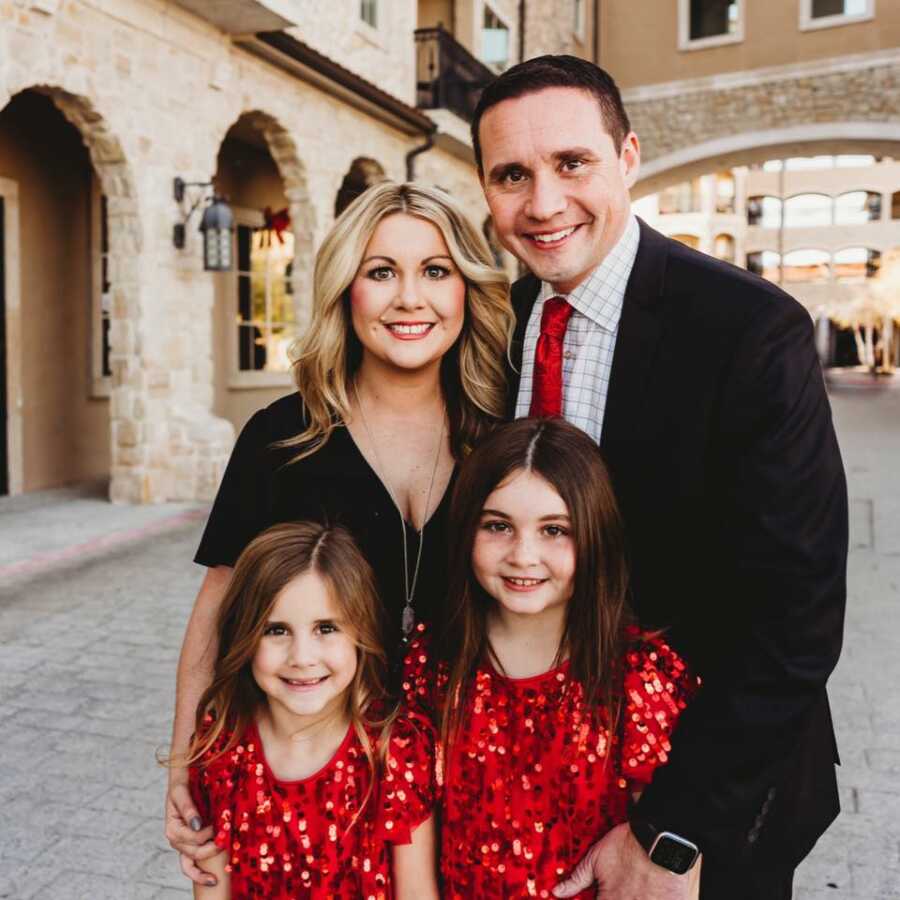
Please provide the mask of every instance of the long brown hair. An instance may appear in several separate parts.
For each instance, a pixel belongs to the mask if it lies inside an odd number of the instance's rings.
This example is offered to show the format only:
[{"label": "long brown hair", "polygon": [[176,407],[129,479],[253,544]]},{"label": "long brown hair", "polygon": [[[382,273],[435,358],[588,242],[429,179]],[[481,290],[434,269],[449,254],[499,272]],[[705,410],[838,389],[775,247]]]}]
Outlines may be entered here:
[{"label": "long brown hair", "polygon": [[471,557],[485,501],[498,486],[518,471],[529,471],[545,479],[558,493],[568,509],[576,556],[573,593],[567,605],[564,628],[557,654],[557,663],[568,657],[572,678],[581,683],[588,708],[598,712],[612,731],[618,719],[620,674],[625,642],[624,628],[629,616],[626,600],[627,576],[623,527],[609,475],[596,444],[584,432],[561,419],[524,418],[500,427],[491,433],[464,462],[454,490],[451,509],[452,547],[446,621],[435,647],[437,663],[446,666],[448,681],[441,731],[445,742],[451,743],[460,723],[477,666],[492,655],[487,636],[488,615],[495,601],[482,588],[472,572]]},{"label": "long brown hair", "polygon": [[[366,729],[373,726],[381,728],[380,748],[383,756],[394,711],[389,709],[387,684],[388,664],[382,634],[383,615],[372,569],[345,528],[310,522],[274,525],[255,538],[240,555],[219,611],[217,630],[218,646],[212,681],[198,703],[194,736],[184,766],[200,762],[205,765],[234,748],[266,697],[253,678],[252,662],[280,590],[297,577],[311,571],[323,578],[344,621],[351,624],[357,651],[357,669],[347,692],[347,712],[374,771],[375,755]],[[232,732],[225,746],[208,758],[203,759],[227,727]]]}]

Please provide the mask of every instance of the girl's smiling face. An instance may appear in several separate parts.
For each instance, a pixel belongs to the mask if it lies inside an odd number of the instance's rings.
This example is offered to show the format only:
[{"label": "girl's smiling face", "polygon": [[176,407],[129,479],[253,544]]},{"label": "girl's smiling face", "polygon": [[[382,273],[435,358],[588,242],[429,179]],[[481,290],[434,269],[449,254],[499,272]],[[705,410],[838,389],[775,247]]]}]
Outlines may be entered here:
[{"label": "girl's smiling face", "polygon": [[343,711],[347,693],[357,669],[357,649],[349,623],[342,620],[328,583],[315,571],[307,571],[290,581],[278,594],[252,662],[252,672],[257,685],[267,695],[272,716],[288,724],[300,724],[300,720]]},{"label": "girl's smiling face", "polygon": [[480,585],[508,613],[519,615],[536,615],[551,611],[562,612],[573,593],[576,555],[568,509],[556,490],[543,478],[529,470],[519,469],[495,488],[485,501],[474,543],[472,557],[473,572]]},{"label": "girl's smiling face", "polygon": [[393,213],[379,222],[363,254],[363,260],[350,288],[350,308],[353,328],[363,347],[364,361],[377,362],[394,369],[413,371],[437,365],[459,336],[464,322],[466,285],[450,254],[440,230],[430,221],[404,213]]}]

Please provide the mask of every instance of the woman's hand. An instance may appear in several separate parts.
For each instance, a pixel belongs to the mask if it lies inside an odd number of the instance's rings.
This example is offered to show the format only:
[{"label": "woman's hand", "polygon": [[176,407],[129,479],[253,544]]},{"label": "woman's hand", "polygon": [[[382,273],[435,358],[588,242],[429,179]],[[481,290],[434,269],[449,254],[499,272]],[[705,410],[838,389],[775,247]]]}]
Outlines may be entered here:
[{"label": "woman's hand", "polygon": [[213,841],[213,830],[211,826],[204,827],[189,790],[186,771],[182,769],[171,769],[166,801],[165,820],[165,835],[170,844],[180,855],[180,863],[183,873],[197,884],[212,886],[216,884],[215,877],[197,866],[197,861],[209,859],[217,855],[220,851]]}]

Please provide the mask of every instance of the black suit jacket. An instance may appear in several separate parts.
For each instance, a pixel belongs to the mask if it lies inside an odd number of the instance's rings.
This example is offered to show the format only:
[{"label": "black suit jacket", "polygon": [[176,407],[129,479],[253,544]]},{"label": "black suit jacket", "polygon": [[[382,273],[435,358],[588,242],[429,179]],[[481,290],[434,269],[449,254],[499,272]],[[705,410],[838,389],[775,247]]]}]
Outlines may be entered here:
[{"label": "black suit jacket", "polygon": [[[846,486],[808,313],[797,302],[768,282],[667,239],[641,222],[639,249],[627,289],[616,343],[601,442],[624,515],[632,576],[632,601],[642,625],[668,627],[668,637],[703,679],[703,687],[678,724],[668,765],[659,770],[638,805],[639,813],[656,824],[695,839],[713,864],[795,866],[839,811],[834,767],[837,755],[824,683],[840,655],[844,615],[847,538]],[[519,370],[525,327],[540,284],[530,275],[512,287],[517,324],[510,357]],[[513,409],[519,378],[513,372],[510,404]]]}]

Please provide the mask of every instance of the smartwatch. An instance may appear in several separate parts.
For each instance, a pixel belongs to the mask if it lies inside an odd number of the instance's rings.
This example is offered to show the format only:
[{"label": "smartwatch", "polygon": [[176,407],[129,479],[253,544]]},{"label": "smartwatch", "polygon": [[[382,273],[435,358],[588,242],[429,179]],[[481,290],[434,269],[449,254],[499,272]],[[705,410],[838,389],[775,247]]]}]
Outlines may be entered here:
[{"label": "smartwatch", "polygon": [[689,840],[675,833],[659,829],[645,820],[635,819],[630,822],[632,833],[647,853],[650,860],[657,865],[676,874],[683,874],[690,870],[696,862],[700,854],[698,846]]}]

